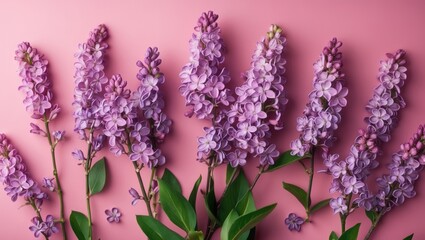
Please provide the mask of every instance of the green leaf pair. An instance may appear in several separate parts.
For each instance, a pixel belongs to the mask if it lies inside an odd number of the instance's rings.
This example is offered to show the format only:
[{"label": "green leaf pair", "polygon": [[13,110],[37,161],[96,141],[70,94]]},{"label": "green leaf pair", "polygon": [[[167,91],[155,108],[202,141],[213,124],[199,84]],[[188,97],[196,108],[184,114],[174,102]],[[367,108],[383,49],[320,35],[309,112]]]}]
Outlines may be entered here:
[{"label": "green leaf pair", "polygon": [[280,155],[273,165],[268,166],[268,168],[264,171],[267,172],[271,172],[276,170],[293,163],[307,158],[309,158],[312,156],[309,154],[307,154],[301,157],[297,155],[291,155],[291,150],[287,150],[289,151],[284,152],[281,154]]},{"label": "green leaf pair", "polygon": [[310,211],[310,213],[313,213],[329,205],[329,203],[330,199],[326,199],[319,202],[312,206],[309,206],[310,201],[307,198],[307,192],[301,188],[293,184],[283,182],[283,188],[293,195],[304,207],[305,209]]}]

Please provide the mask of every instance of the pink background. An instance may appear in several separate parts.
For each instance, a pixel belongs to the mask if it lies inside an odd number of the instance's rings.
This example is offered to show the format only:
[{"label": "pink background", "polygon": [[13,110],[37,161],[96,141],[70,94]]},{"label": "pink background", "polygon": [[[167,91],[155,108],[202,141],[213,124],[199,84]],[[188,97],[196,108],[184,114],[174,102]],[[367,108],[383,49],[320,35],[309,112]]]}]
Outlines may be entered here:
[{"label": "pink background", "polygon": [[[22,41],[28,41],[44,53],[50,63],[49,68],[56,98],[63,110],[59,119],[52,124],[54,128],[67,130],[66,142],[58,147],[59,171],[65,193],[66,215],[69,216],[71,209],[85,212],[83,169],[71,157],[71,150],[85,146],[73,132],[72,106],[74,63],[73,55],[79,43],[87,39],[89,31],[101,23],[106,24],[110,32],[107,74],[120,73],[134,90],[137,83],[135,76],[137,69],[135,62],[142,57],[147,46],[159,46],[163,60],[162,69],[167,79],[163,89],[166,96],[167,112],[174,121],[173,129],[163,148],[168,160],[166,167],[171,169],[181,181],[185,195],[189,194],[192,185],[200,174],[205,175],[207,167],[195,161],[196,139],[206,122],[184,117],[184,101],[177,90],[180,84],[179,71],[189,58],[188,42],[197,19],[202,11],[213,10],[220,15],[219,22],[227,46],[226,65],[231,72],[233,87],[241,84],[240,72],[247,71],[255,44],[266,32],[272,22],[281,25],[288,40],[287,59],[287,74],[290,105],[285,115],[286,128],[275,135],[274,140],[281,150],[288,149],[290,141],[298,136],[295,130],[296,118],[301,114],[311,89],[312,65],[327,41],[336,35],[344,44],[342,49],[349,92],[349,105],[343,112],[341,127],[337,133],[339,140],[333,150],[345,156],[359,129],[363,127],[364,107],[377,83],[376,78],[379,60],[387,53],[403,47],[408,53],[408,79],[402,92],[408,105],[401,114],[399,127],[395,130],[392,141],[384,146],[381,168],[375,172],[373,179],[385,170],[384,166],[401,143],[407,140],[421,123],[425,121],[424,101],[425,77],[425,58],[424,1],[324,1],[302,1],[298,0],[262,1],[183,1],[103,1],[91,1],[6,1],[0,2],[0,60],[2,84],[0,91],[0,131],[6,133],[23,156],[34,178],[40,180],[46,176],[52,176],[48,146],[44,138],[29,134],[30,117],[22,105],[23,95],[16,89],[21,83],[16,71],[17,65],[13,58],[16,45]],[[297,164],[262,177],[254,192],[258,207],[277,202],[277,208],[258,228],[257,239],[327,239],[331,230],[340,231],[339,218],[327,208],[314,216],[313,223],[304,225],[301,233],[292,233],[287,230],[282,220],[292,211],[304,215],[301,205],[280,187],[283,180],[307,186],[307,176]],[[128,159],[113,157],[106,151],[110,173],[107,187],[104,192],[92,198],[95,237],[103,240],[120,239],[146,239],[136,223],[134,214],[147,214],[142,203],[132,207],[128,188],[138,186],[132,167]],[[415,239],[425,239],[425,232],[422,222],[425,211],[425,183],[421,178],[417,185],[417,196],[387,215],[376,232],[374,239],[400,239],[415,231]],[[32,233],[27,230],[34,213],[30,207],[21,207],[23,200],[12,203],[3,191],[0,195],[0,239],[33,239]],[[314,184],[313,202],[328,197],[329,176],[318,174]],[[117,206],[123,213],[122,222],[118,224],[108,224],[103,210]],[[361,237],[371,225],[360,210],[347,221],[350,227],[361,220]],[[51,194],[51,200],[44,205],[43,213],[49,212],[57,216],[58,200],[55,194]],[[245,168],[251,180],[256,173],[257,160],[252,160]],[[201,220],[201,226],[205,227],[206,215],[200,200],[197,205]],[[216,172],[216,182],[222,183],[224,167]],[[223,185],[219,183],[216,192],[221,192]],[[319,158],[316,169],[323,167]]]}]

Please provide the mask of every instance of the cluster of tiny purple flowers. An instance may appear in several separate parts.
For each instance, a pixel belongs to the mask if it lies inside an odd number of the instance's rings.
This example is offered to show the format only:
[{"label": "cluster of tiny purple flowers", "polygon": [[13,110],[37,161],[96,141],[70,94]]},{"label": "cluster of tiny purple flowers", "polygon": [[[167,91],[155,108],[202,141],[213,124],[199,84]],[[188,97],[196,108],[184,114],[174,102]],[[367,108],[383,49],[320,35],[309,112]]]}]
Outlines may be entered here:
[{"label": "cluster of tiny purple flowers", "polygon": [[234,99],[229,92],[225,85],[230,81],[229,72],[222,66],[224,61],[224,42],[220,35],[221,31],[217,23],[218,15],[210,11],[207,13],[203,13],[200,18],[190,41],[190,62],[184,66],[180,74],[182,81],[180,88],[180,93],[185,97],[186,103],[189,109],[185,116],[190,117],[194,115],[199,119],[211,119],[218,122],[224,117],[222,112],[216,110],[224,106],[228,106]]},{"label": "cluster of tiny purple flowers", "polygon": [[283,75],[286,70],[284,66],[286,61],[283,57],[283,53],[286,43],[286,39],[282,34],[282,29],[276,25],[272,24],[266,38],[256,44],[256,49],[252,57],[251,67],[244,76],[245,80],[244,84],[236,89],[237,99],[228,112],[228,118],[230,123],[236,125],[230,132],[237,149],[235,152],[230,153],[228,157],[230,164],[234,167],[245,164],[248,153],[259,157],[261,166],[274,165],[274,160],[279,154],[274,144],[267,143],[266,139],[271,136],[271,128],[278,130],[283,128],[282,114],[287,103],[288,102],[284,88],[286,80]]},{"label": "cluster of tiny purple flowers", "polygon": [[24,103],[26,110],[32,114],[32,118],[37,119],[53,120],[60,111],[60,109],[57,104],[53,105],[52,102],[53,95],[51,87],[51,82],[48,77],[47,70],[48,61],[40,53],[27,42],[24,42],[18,45],[18,48],[15,53],[15,60],[17,60],[19,64],[19,75],[22,79],[22,84],[19,88],[25,95]]},{"label": "cluster of tiny purple flowers", "polygon": [[[31,205],[38,213],[44,200],[48,198],[47,194],[41,190],[37,183],[29,176],[28,171],[23,162],[23,160],[17,149],[11,144],[4,134],[0,134],[0,182],[5,186],[4,189],[9,197],[10,196],[12,201],[16,201],[19,197],[23,197],[27,204]],[[41,234],[47,237],[59,231],[55,224],[53,216],[49,215],[48,214],[44,222],[39,215],[32,219],[33,226],[30,226],[30,230],[34,232],[34,236],[38,238]]]},{"label": "cluster of tiny purple flowers", "polygon": [[[75,56],[77,60],[75,64],[76,71],[74,76],[75,82],[74,100],[73,104],[74,108],[75,127],[74,131],[80,134],[81,138],[93,144],[93,152],[99,151],[102,147],[104,138],[103,134],[99,134],[95,137],[92,137],[94,131],[102,128],[102,116],[100,110],[100,105],[103,98],[105,85],[108,83],[108,78],[105,76],[104,67],[105,52],[109,45],[105,41],[108,36],[107,28],[103,25],[99,25],[96,29],[91,32],[89,38],[86,43],[79,44],[79,49]],[[86,136],[88,132],[90,132],[90,136]],[[74,154],[75,157],[82,154]]]},{"label": "cluster of tiny purple flowers", "polygon": [[292,154],[302,156],[310,152],[313,146],[321,147],[325,152],[329,148],[334,140],[334,132],[337,128],[341,120],[340,112],[347,103],[346,97],[348,93],[348,89],[344,87],[345,75],[342,71],[342,53],[338,50],[343,44],[334,37],[330,42],[328,46],[323,49],[319,59],[314,65],[314,76],[313,83],[314,89],[309,95],[309,102],[304,110],[304,116],[297,118],[297,130],[301,133],[299,138],[291,143]]},{"label": "cluster of tiny purple flowers", "polygon": [[[226,85],[230,80],[229,72],[223,67],[224,59],[224,42],[220,35],[221,31],[217,23],[218,15],[210,11],[201,15],[195,28],[195,32],[189,42],[190,46],[190,62],[184,66],[180,74],[182,80],[182,84],[179,89],[181,94],[185,97],[186,105],[189,109],[185,115],[191,118],[194,114],[198,119],[207,119],[212,121],[212,126],[204,128],[204,136],[198,138],[198,152],[197,157],[199,161],[206,162],[210,165],[219,165],[224,162],[228,153],[231,149],[230,140],[230,136],[227,130],[229,126],[226,114],[227,110],[234,99]],[[214,155],[214,160],[210,157]]]},{"label": "cluster of tiny purple flowers", "polygon": [[347,214],[349,208],[347,201],[347,196],[354,194],[358,194],[358,198],[354,199],[355,206],[361,206],[371,210],[375,198],[369,191],[365,183],[366,178],[370,175],[370,170],[375,168],[380,164],[375,160],[380,153],[380,147],[382,143],[390,140],[391,129],[395,128],[397,121],[398,111],[405,107],[405,103],[400,94],[400,89],[403,85],[407,77],[405,63],[405,51],[399,50],[394,54],[387,54],[388,59],[381,62],[380,74],[378,79],[381,84],[375,89],[373,97],[369,101],[366,108],[371,115],[364,120],[368,123],[366,130],[360,130],[360,134],[356,139],[354,145],[351,147],[349,156],[343,161],[337,162],[339,155],[335,154],[326,155],[325,164],[333,178],[331,192],[338,192],[343,195],[331,200],[330,205],[335,213]]},{"label": "cluster of tiny purple flowers", "polygon": [[[157,145],[164,140],[165,135],[170,132],[171,121],[163,111],[164,105],[163,97],[159,91],[159,86],[164,83],[165,79],[164,75],[160,71],[159,66],[161,62],[159,58],[159,52],[157,48],[148,48],[145,56],[144,63],[138,60],[137,65],[140,69],[137,77],[140,82],[138,89],[132,93],[129,89],[126,89],[127,83],[118,75],[113,76],[105,87],[105,93],[100,105],[100,113],[103,117],[104,127],[103,133],[109,140],[110,150],[118,156],[124,153],[128,154],[131,161],[136,161],[151,168],[165,164],[165,158]],[[126,145],[129,150],[124,150]]]}]

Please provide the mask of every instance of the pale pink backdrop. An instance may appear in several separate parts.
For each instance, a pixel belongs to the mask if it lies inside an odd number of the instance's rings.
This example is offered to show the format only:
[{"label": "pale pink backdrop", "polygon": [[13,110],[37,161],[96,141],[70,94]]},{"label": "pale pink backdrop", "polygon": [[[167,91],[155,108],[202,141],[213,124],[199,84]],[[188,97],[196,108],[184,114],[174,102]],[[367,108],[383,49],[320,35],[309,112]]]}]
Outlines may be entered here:
[{"label": "pale pink backdrop", "polygon": [[[162,69],[166,76],[164,89],[167,104],[166,111],[175,122],[163,148],[168,160],[166,167],[172,170],[181,181],[184,193],[188,194],[195,180],[206,173],[206,167],[196,161],[196,137],[200,135],[206,122],[184,117],[184,101],[178,91],[180,80],[178,76],[180,69],[188,60],[188,42],[198,17],[204,11],[213,10],[220,15],[219,22],[227,46],[226,65],[231,72],[233,88],[241,83],[240,73],[248,69],[255,43],[266,33],[270,24],[281,24],[287,39],[287,86],[290,104],[284,116],[286,124],[285,130],[275,134],[274,140],[281,150],[287,150],[291,140],[298,136],[295,130],[296,118],[301,114],[311,88],[312,66],[324,45],[334,36],[344,42],[342,49],[349,93],[347,110],[343,110],[343,120],[337,134],[339,139],[333,151],[345,156],[359,128],[363,127],[364,107],[377,83],[376,78],[379,60],[385,57],[385,53],[402,48],[408,52],[408,79],[402,93],[408,105],[401,113],[399,125],[391,142],[385,145],[381,168],[375,172],[374,178],[384,171],[392,153],[398,150],[399,144],[407,140],[421,123],[425,122],[424,100],[425,78],[425,13],[425,1],[343,1],[339,0],[305,1],[296,0],[256,1],[235,0],[231,1],[106,1],[1,1],[0,6],[0,71],[1,77],[0,100],[0,131],[6,133],[24,157],[33,177],[38,180],[52,175],[49,151],[46,141],[38,136],[29,134],[30,117],[22,105],[23,95],[16,89],[21,83],[16,71],[17,65],[13,58],[16,45],[22,41],[28,41],[45,54],[50,63],[49,68],[56,99],[63,109],[59,119],[53,123],[53,128],[67,130],[67,140],[58,147],[59,171],[63,184],[67,217],[72,210],[85,211],[83,170],[70,155],[71,151],[84,145],[73,132],[72,106],[74,63],[73,55],[79,43],[86,40],[89,31],[101,23],[106,24],[110,32],[107,74],[120,73],[133,89],[138,85],[135,76],[137,69],[135,62],[142,57],[147,46],[159,46],[163,60]],[[258,207],[277,202],[277,209],[258,227],[257,239],[326,239],[332,230],[340,231],[339,218],[327,208],[314,215],[313,223],[305,225],[301,233],[289,232],[283,222],[290,211],[303,215],[302,206],[280,186],[283,180],[307,186],[307,177],[299,165],[293,165],[264,176],[259,182],[254,192]],[[109,175],[107,187],[104,192],[92,198],[95,237],[103,240],[124,239],[146,239],[136,223],[134,214],[147,214],[142,203],[132,207],[128,188],[138,186],[128,159],[115,157],[104,151],[108,158]],[[425,230],[422,226],[425,212],[425,179],[420,179],[417,185],[417,197],[386,215],[373,239],[401,239],[414,231],[416,239],[425,239]],[[28,228],[34,211],[28,207],[21,207],[23,201],[11,202],[4,192],[0,190],[0,239],[34,239]],[[313,202],[328,197],[329,176],[318,174],[314,184]],[[122,223],[112,225],[106,221],[104,209],[117,207],[123,212]],[[370,224],[360,210],[347,221],[349,226],[362,221],[360,236],[364,235]],[[55,194],[51,194],[51,200],[45,203],[42,210],[57,215],[58,200]],[[245,168],[251,180],[256,173],[257,161],[253,160]],[[206,217],[201,200],[197,202],[202,227],[205,227]],[[217,171],[217,193],[222,191],[223,167]],[[315,169],[323,167],[319,158]],[[52,239],[61,239],[59,234]],[[160,219],[167,219],[163,213]],[[72,235],[70,227],[67,232]]]}]

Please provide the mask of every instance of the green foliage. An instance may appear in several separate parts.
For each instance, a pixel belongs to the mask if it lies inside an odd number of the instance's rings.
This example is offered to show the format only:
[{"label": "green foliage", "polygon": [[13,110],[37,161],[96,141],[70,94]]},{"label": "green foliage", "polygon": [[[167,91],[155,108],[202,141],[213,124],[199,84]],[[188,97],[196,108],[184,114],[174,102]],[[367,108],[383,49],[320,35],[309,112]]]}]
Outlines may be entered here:
[{"label": "green foliage", "polygon": [[104,156],[103,158],[96,162],[91,168],[89,172],[89,184],[90,196],[91,196],[98,193],[102,191],[105,185],[106,181],[106,166],[105,161],[106,163],[106,159]]},{"label": "green foliage", "polygon": [[137,217],[136,215],[137,222],[140,227],[147,237],[151,240],[184,240],[184,238],[179,235],[175,232],[170,229],[160,222],[152,217],[148,216],[144,216],[138,215]]},{"label": "green foliage", "polygon": [[72,229],[78,240],[88,240],[90,236],[89,235],[90,230],[89,229],[89,223],[88,219],[83,213],[76,211],[72,211],[69,218],[70,224]]}]

